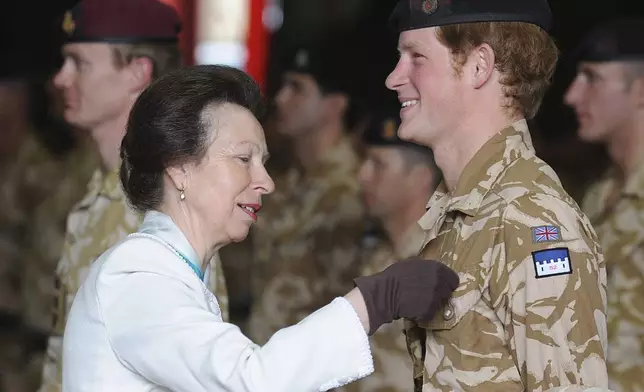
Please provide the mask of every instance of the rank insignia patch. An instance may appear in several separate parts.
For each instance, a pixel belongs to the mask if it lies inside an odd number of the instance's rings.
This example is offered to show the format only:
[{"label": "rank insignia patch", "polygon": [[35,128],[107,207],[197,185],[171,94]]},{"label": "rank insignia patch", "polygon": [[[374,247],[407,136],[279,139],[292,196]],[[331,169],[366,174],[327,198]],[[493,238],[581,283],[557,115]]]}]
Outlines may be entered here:
[{"label": "rank insignia patch", "polygon": [[556,248],[550,249],[532,252],[532,256],[535,269],[535,276],[537,279],[547,277],[561,275],[572,274],[571,262],[568,248]]},{"label": "rank insignia patch", "polygon": [[545,226],[531,227],[532,233],[532,237],[533,243],[537,243],[557,241],[561,241],[560,231],[559,227],[555,226],[547,225],[543,225]]}]

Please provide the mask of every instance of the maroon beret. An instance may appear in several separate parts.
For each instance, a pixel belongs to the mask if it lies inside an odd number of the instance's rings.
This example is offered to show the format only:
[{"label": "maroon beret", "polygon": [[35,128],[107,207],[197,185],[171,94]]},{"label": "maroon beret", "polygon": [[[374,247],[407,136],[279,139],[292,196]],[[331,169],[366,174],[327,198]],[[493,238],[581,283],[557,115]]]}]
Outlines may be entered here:
[{"label": "maroon beret", "polygon": [[114,43],[147,42],[157,43],[170,42],[177,42],[181,24],[179,16],[174,8],[157,0],[83,0],[66,13],[62,22],[62,27],[68,37],[67,42],[107,42]]}]

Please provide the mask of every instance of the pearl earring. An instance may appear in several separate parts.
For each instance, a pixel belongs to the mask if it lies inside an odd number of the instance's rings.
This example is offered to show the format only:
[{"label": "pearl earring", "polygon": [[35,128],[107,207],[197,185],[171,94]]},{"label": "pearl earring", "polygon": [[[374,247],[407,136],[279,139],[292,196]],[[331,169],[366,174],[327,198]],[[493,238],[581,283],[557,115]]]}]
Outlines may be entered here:
[{"label": "pearl earring", "polygon": [[186,197],[185,194],[183,187],[181,190],[180,188],[180,200],[183,201],[184,201]]}]

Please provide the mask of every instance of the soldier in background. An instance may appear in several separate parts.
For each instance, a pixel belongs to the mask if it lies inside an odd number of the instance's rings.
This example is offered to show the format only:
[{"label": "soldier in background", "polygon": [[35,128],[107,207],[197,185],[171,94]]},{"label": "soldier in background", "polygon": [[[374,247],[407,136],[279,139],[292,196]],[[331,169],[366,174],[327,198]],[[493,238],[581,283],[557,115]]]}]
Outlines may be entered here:
[{"label": "soldier in background", "polygon": [[598,27],[587,36],[577,50],[578,73],[565,94],[565,102],[575,110],[579,124],[578,135],[583,141],[605,145],[613,165],[586,193],[582,206],[597,231],[607,263],[608,277],[608,353],[607,362],[610,388],[615,391],[633,392],[644,391],[644,378],[642,371],[644,363],[644,274],[644,44],[644,18],[615,20]]},{"label": "soldier in background", "polygon": [[[49,341],[43,372],[42,392],[60,391],[62,378],[62,336],[68,312],[74,297],[91,265],[100,254],[138,228],[142,217],[129,208],[119,180],[120,146],[131,107],[141,92],[157,77],[182,65],[177,40],[181,21],[173,8],[156,0],[84,0],[66,14],[61,27],[68,33],[67,41],[63,47],[64,63],[54,79],[55,86],[63,91],[65,103],[64,117],[69,123],[89,133],[95,144],[100,160],[100,167],[94,171],[85,196],[74,207],[67,218],[67,229],[62,255],[57,267],[57,297],[53,335]],[[225,315],[227,299],[222,274],[212,270],[221,266],[212,262],[208,285],[222,299],[222,311]]]},{"label": "soldier in background", "polygon": [[298,322],[336,296],[353,287],[352,279],[357,275],[360,256],[360,242],[363,213],[357,179],[359,159],[347,135],[350,125],[347,120],[352,110],[351,90],[341,66],[345,59],[336,52],[336,46],[326,43],[298,49],[291,52],[281,86],[275,98],[277,130],[291,140],[296,161],[284,175],[275,178],[276,191],[264,200],[263,210],[252,234],[253,250],[253,303],[249,320],[249,333],[255,342],[264,343],[279,329]]},{"label": "soldier in background", "polygon": [[[3,61],[0,65],[0,129],[2,133],[0,144],[0,244],[0,391],[22,392],[36,390],[40,369],[34,372],[32,358],[44,352],[48,328],[36,328],[26,314],[29,304],[22,299],[31,288],[24,276],[34,263],[33,259],[27,256],[31,248],[31,231],[38,206],[52,196],[60,182],[67,174],[66,160],[74,146],[72,136],[50,122],[47,111],[49,103],[44,82],[56,67],[55,44],[48,40],[57,5],[50,3],[51,9],[42,9],[43,13],[37,17],[17,9],[3,26],[16,33],[2,42]],[[27,22],[30,27],[26,32],[24,26]]]},{"label": "soldier in background", "polygon": [[22,256],[24,268],[23,311],[25,321],[45,331],[50,331],[52,327],[52,306],[56,297],[55,284],[55,269],[62,253],[66,230],[66,219],[73,206],[84,196],[88,182],[99,163],[98,155],[87,134],[72,127],[64,121],[58,102],[59,98],[55,91],[49,91],[50,103],[47,124],[72,137],[66,150],[57,155],[62,172],[49,196],[36,207],[26,233],[28,245]]},{"label": "soldier in background", "polygon": [[[401,140],[396,133],[400,122],[397,111],[385,110],[377,113],[369,122],[363,134],[366,157],[359,172],[359,178],[368,215],[378,221],[380,230],[365,239],[365,250],[362,255],[361,275],[365,276],[382,271],[396,261],[415,255],[413,245],[422,232],[416,221],[426,212],[426,204],[441,179],[441,174],[434,161],[432,152],[428,148]],[[406,346],[402,320],[398,320],[378,330],[370,339],[375,371],[370,376],[335,390],[346,392],[408,392],[413,388],[412,365]]]},{"label": "soldier in background", "polygon": [[449,302],[429,324],[406,321],[406,335],[414,366],[415,390],[522,391],[579,391],[589,387],[606,388],[606,269],[597,238],[590,222],[563,188],[554,171],[535,154],[526,120],[534,116],[554,72],[559,51],[546,31],[552,20],[547,0],[461,0],[457,1],[401,0],[393,11],[392,21],[399,34],[400,59],[385,84],[397,92],[402,108],[398,137],[431,147],[444,178],[428,203],[428,212],[418,221],[424,233],[415,245],[422,258],[439,260],[460,274],[460,285]]}]

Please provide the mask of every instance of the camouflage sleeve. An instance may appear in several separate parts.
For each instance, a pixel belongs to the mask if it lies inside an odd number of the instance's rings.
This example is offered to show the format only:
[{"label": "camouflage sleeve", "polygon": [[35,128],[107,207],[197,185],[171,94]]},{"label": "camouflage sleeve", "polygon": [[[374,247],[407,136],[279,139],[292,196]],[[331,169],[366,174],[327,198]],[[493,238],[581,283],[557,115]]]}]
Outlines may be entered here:
[{"label": "camouflage sleeve", "polygon": [[356,194],[346,194],[337,199],[334,207],[322,203],[320,211],[315,218],[323,222],[311,234],[308,240],[310,247],[309,255],[314,258],[321,271],[324,273],[323,280],[326,284],[320,296],[326,299],[321,306],[337,296],[341,296],[353,288],[353,278],[358,276],[361,263],[361,240],[363,225],[362,207]]},{"label": "camouflage sleeve", "polygon": [[605,360],[606,338],[606,283],[605,266],[595,234],[586,218],[575,208],[558,198],[542,194],[528,194],[513,201],[506,208],[502,221],[504,247],[497,249],[500,259],[491,278],[490,286],[497,315],[505,326],[513,357],[527,391],[573,391],[584,390],[583,386],[608,387]]},{"label": "camouflage sleeve", "polygon": [[253,256],[252,241],[252,231],[245,240],[238,243],[232,243],[220,249],[219,254],[223,273],[226,279],[226,283],[229,301],[228,306],[230,322],[237,325],[243,325],[248,315],[252,302],[251,277],[253,272],[252,267]]},{"label": "camouflage sleeve", "polygon": [[109,248],[123,239],[129,234],[136,231],[141,221],[141,216],[130,209],[124,198],[120,198],[107,200],[102,197],[93,202],[90,208],[76,209],[69,213],[64,250],[56,271],[57,295],[54,312],[54,329],[48,343],[47,354],[43,366],[42,385],[39,392],[59,391],[62,383],[62,345],[64,329],[75,296],[85,279],[94,261]]}]

